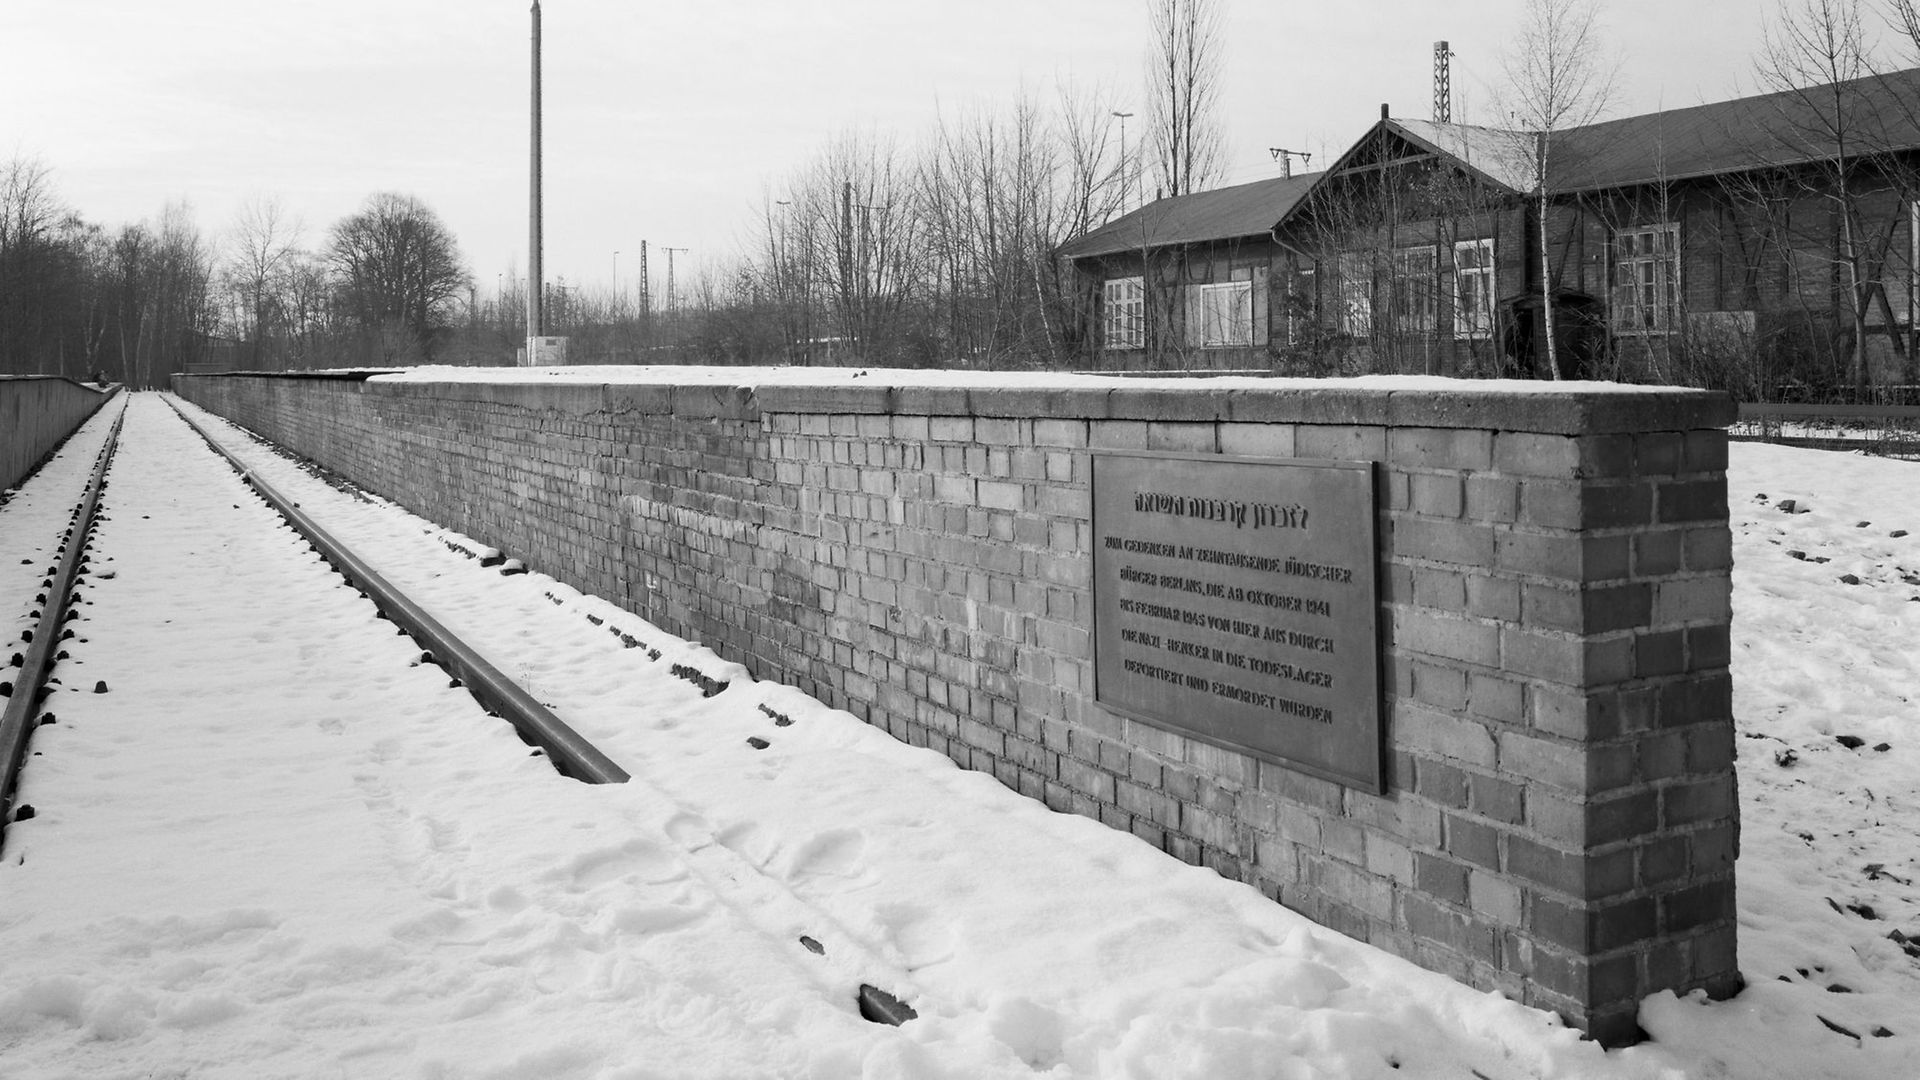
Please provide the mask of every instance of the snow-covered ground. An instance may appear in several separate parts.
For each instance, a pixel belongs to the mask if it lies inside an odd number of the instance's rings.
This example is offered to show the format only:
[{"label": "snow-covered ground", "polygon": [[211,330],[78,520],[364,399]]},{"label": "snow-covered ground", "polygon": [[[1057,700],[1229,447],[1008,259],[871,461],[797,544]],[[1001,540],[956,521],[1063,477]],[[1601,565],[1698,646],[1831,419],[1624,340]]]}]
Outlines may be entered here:
[{"label": "snow-covered ground", "polygon": [[[1729,1003],[1651,997],[1641,1010],[1650,1043],[1605,1053],[1541,1013],[1463,987],[1304,921],[1253,892],[1089,821],[1053,813],[929,752],[912,748],[538,574],[504,577],[455,549],[479,545],[385,505],[337,491],[263,449],[245,450],[250,463],[634,774],[628,785],[594,787],[563,779],[474,705],[283,527],[154,395],[132,400],[75,642],[22,784],[39,815],[10,827],[0,871],[0,1077],[1093,1077],[1097,1078],[1920,1077],[1920,963],[1889,932],[1920,934],[1920,602],[1920,534],[1919,465],[1747,444],[1734,447],[1735,675],[1745,836],[1739,875],[1745,993]],[[43,560],[52,490],[89,449],[92,427],[0,513],[0,571]],[[862,1021],[854,1001],[861,982],[897,993],[920,1013],[900,1029]],[[678,663],[731,683],[711,699],[669,670]],[[0,618],[12,617],[19,591],[0,576]]]}]

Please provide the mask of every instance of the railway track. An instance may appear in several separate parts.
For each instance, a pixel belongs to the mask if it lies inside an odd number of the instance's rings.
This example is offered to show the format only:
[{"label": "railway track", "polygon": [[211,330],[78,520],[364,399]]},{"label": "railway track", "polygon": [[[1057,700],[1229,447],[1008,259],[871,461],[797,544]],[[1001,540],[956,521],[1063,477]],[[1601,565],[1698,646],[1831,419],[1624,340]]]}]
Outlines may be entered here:
[{"label": "railway track", "polygon": [[[621,785],[628,803],[644,808],[643,818],[673,823],[646,843],[683,870],[746,940],[756,941],[768,960],[798,973],[824,997],[851,1003],[867,1021],[896,1025],[916,1016],[913,1008],[894,995],[915,997],[906,969],[846,914],[801,894],[744,850],[725,824],[692,812],[662,777],[628,786],[629,773],[563,721],[539,698],[522,668],[518,681],[428,610],[428,604],[416,599],[316,518],[333,511],[326,489],[304,487],[304,478],[277,465],[260,447],[244,443],[245,436],[167,400],[174,414],[194,431],[171,436],[163,453],[181,459],[184,446],[204,442],[301,537],[285,542],[312,550],[353,590],[373,603],[385,619],[415,640],[433,664],[440,666],[491,715],[505,719],[562,774],[588,783]],[[30,756],[24,741],[44,716],[38,706],[56,707],[62,691],[91,688],[93,678],[78,679],[72,666],[56,668],[66,655],[58,650],[68,607],[44,603],[40,612],[46,629],[33,629],[34,665],[17,673],[10,703],[27,718],[15,723],[10,710],[8,731],[21,733],[8,775],[9,798],[14,790],[18,763]],[[49,599],[71,600],[76,587],[70,581],[86,574],[90,524],[77,506],[61,550],[59,586],[41,590]],[[643,648],[630,654],[647,666],[654,662],[711,695],[727,685],[679,658],[659,659],[659,652]],[[94,643],[77,650],[75,663],[101,664],[112,677],[111,634],[103,624],[82,625],[80,634]],[[195,543],[194,559],[174,563],[197,574],[230,572],[221,561],[240,556],[229,554]],[[123,529],[116,525],[103,555],[95,555],[95,567],[113,576],[112,564],[101,562],[117,551],[121,558],[119,587],[131,589]],[[114,500],[100,498],[112,455],[104,450],[94,467],[87,510],[110,509]],[[72,798],[51,787],[27,792],[40,806],[39,817],[72,808]],[[77,724],[99,728],[102,710],[115,711],[117,698],[89,698]],[[474,872],[435,850],[425,859],[440,873],[471,879]],[[435,810],[442,823],[429,828],[428,849],[438,849],[461,831]],[[370,805],[385,806],[391,799],[382,784],[358,776]],[[211,463],[169,482],[185,487],[206,488]],[[36,833],[37,838],[20,850],[20,857],[36,859],[47,853],[52,834]],[[236,519],[255,513],[257,506],[240,497],[234,507]],[[147,526],[146,515],[130,509],[121,515],[128,525]],[[113,620],[115,612],[90,606],[87,618]],[[144,401],[145,424],[152,425],[158,402]],[[56,761],[61,743],[47,743],[47,761]],[[481,892],[496,886],[471,880],[465,888]],[[628,838],[614,852],[626,852],[642,841]],[[288,489],[279,489],[259,472],[269,471]],[[74,685],[47,687],[49,674]],[[591,619],[604,641],[611,628]],[[157,510],[150,492],[139,508]],[[150,440],[136,457],[155,453]],[[126,494],[133,495],[143,482],[136,478]],[[76,727],[64,716],[62,733]],[[412,820],[427,820],[415,807]],[[114,691],[122,691],[121,679],[114,679]],[[151,573],[130,572],[149,581]],[[224,514],[227,496],[218,504]]]},{"label": "railway track", "polygon": [[[202,424],[176,409],[176,413],[349,582],[377,606],[382,615],[407,633],[491,714],[505,720],[531,745],[539,747],[562,774],[590,783],[621,783],[630,778],[624,770],[368,564],[366,560],[333,537],[292,500],[255,475],[208,433]],[[87,556],[125,412],[114,419],[86,483],[68,517],[52,566],[47,567],[34,598],[34,625],[23,633],[23,649],[12,655],[11,674],[4,679],[5,707],[0,716],[0,854],[4,854],[5,826],[20,817],[33,817],[31,804],[15,805],[20,771],[26,760],[34,730],[54,716],[46,706],[55,687],[49,682],[63,653],[59,645],[75,635],[67,623],[89,567]]]},{"label": "railway track", "polygon": [[529,744],[540,747],[563,774],[591,783],[625,783],[630,775],[468,644],[370,566],[366,560],[333,537],[297,504],[251,471],[201,424],[168,399],[177,414],[300,534],[320,552],[323,559],[379,608],[382,615],[407,632],[491,713],[508,721]]},{"label": "railway track", "polygon": [[30,806],[14,807],[19,773],[27,755],[32,733],[49,715],[41,708],[48,694],[48,680],[61,657],[60,643],[74,633],[67,625],[81,580],[88,568],[87,554],[124,414],[124,407],[116,414],[86,482],[72,508],[56,552],[55,564],[47,568],[34,601],[36,619],[33,626],[23,632],[25,649],[12,655],[4,708],[0,713],[0,855],[4,854],[6,827],[19,813],[30,818]]},{"label": "railway track", "polygon": [[[167,404],[352,586],[361,590],[389,620],[411,635],[490,712],[510,722],[526,742],[544,749],[560,773],[592,783],[625,783],[632,777],[528,692],[327,531],[293,499],[275,489],[205,425],[168,397]],[[720,839],[695,816],[680,815],[672,835],[686,868],[741,918],[784,950],[798,945],[816,957],[824,957],[831,942],[837,955],[815,974],[824,986],[841,978],[857,980],[859,971],[888,970],[897,988],[906,976],[860,941],[860,935],[828,911],[800,897]],[[858,982],[853,995],[863,1019],[895,1027],[917,1017],[917,1011],[892,993],[868,982]],[[727,684],[683,665],[674,674],[711,694]],[[643,798],[670,804],[672,796],[651,787]]]}]

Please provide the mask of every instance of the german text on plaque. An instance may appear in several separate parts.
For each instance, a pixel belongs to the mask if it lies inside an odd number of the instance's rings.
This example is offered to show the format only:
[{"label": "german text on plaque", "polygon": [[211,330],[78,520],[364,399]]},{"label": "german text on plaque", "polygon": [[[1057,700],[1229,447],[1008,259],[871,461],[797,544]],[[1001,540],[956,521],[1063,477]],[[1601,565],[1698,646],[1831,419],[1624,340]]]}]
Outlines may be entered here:
[{"label": "german text on plaque", "polygon": [[1215,455],[1109,452],[1094,455],[1093,492],[1096,699],[1112,710],[1198,739],[1353,786],[1382,790],[1372,463],[1232,458]]}]

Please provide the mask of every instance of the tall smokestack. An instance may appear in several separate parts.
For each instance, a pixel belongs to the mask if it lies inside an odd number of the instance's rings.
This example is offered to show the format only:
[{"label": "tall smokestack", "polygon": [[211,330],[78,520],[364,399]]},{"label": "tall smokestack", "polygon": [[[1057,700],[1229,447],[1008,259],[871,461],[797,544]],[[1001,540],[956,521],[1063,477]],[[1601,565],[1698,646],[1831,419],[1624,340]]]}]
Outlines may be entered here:
[{"label": "tall smokestack", "polygon": [[536,340],[545,334],[544,316],[543,240],[541,98],[541,12],[538,0],[534,0],[531,9],[531,111],[530,138],[530,242],[527,310],[528,324],[527,364],[537,363]]}]

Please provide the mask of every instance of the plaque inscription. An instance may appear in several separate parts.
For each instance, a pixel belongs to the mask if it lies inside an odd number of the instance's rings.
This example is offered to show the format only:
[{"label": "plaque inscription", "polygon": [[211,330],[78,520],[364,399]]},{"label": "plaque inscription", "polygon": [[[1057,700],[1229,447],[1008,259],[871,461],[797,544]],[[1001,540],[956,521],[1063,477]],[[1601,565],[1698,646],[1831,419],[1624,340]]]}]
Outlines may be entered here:
[{"label": "plaque inscription", "polygon": [[1109,709],[1194,738],[1352,786],[1382,791],[1373,466],[1367,462],[1250,459],[1198,454],[1106,452],[1093,455],[1095,699]]}]

